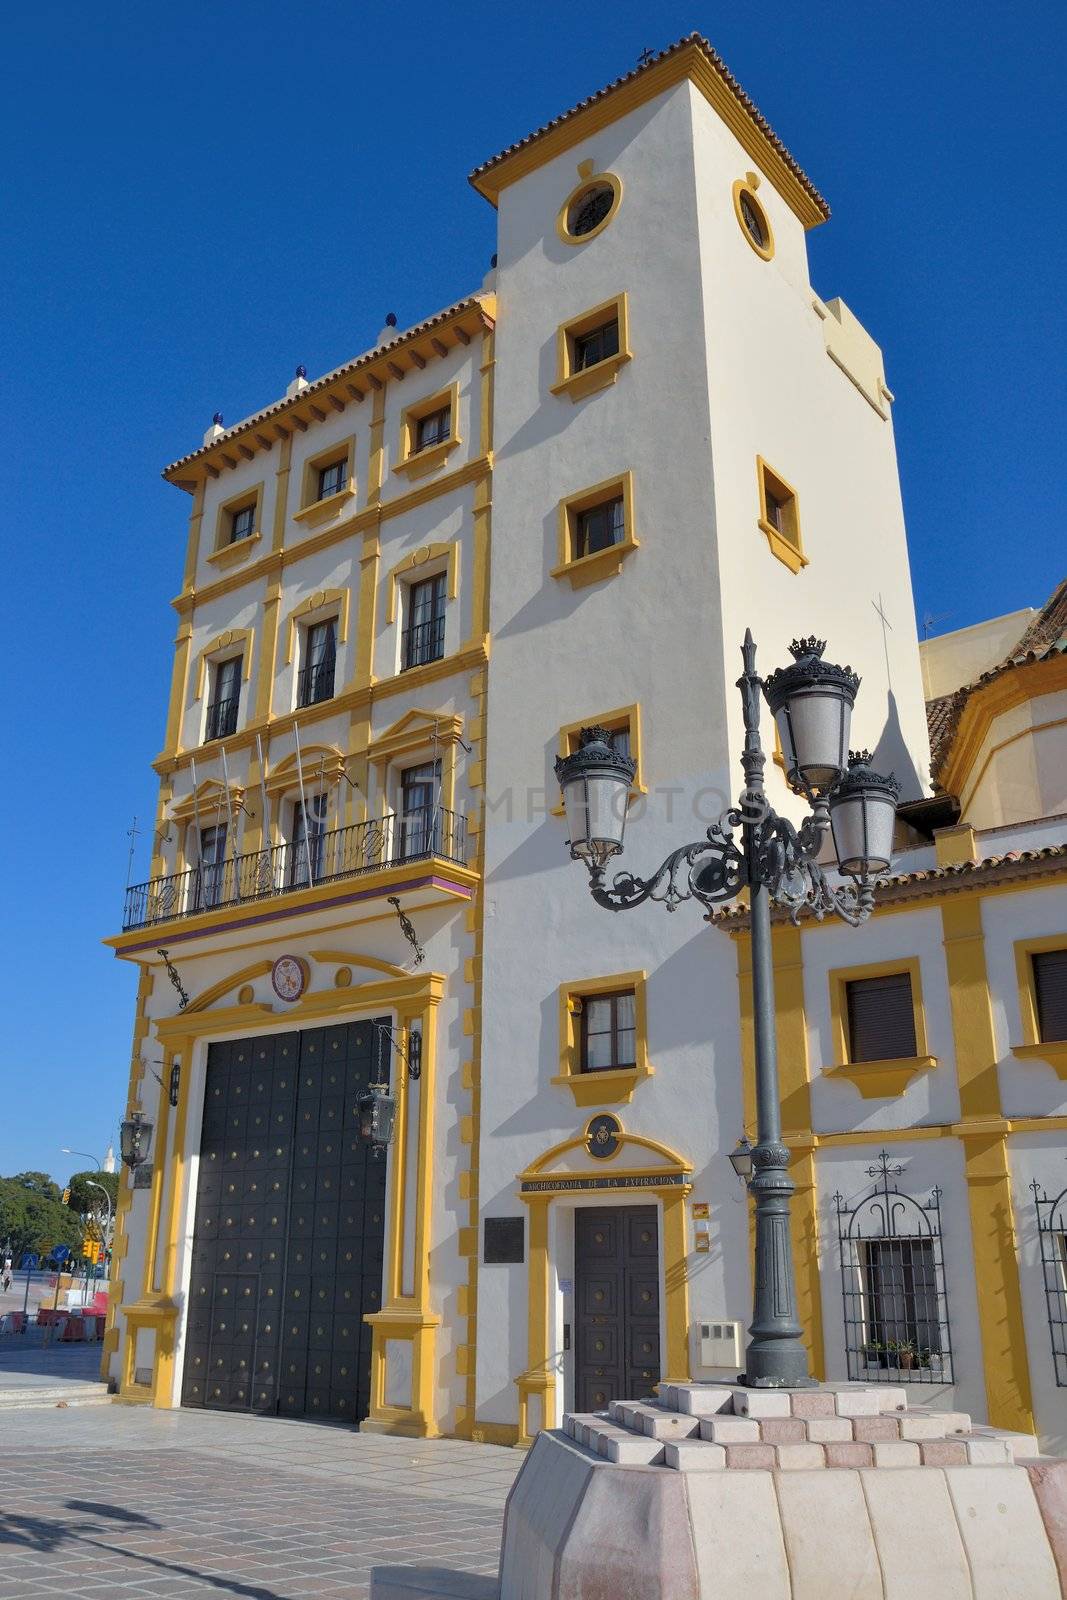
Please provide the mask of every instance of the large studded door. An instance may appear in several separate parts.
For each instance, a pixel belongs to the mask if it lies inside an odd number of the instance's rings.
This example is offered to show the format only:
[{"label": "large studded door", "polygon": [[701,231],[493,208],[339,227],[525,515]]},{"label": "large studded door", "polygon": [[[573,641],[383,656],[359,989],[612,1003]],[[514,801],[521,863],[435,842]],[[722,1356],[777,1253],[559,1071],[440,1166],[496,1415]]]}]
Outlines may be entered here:
[{"label": "large studded door", "polygon": [[372,1076],[378,1049],[378,1029],[366,1019],[352,1024],[211,1045],[208,1058],[183,1378],[183,1404],[360,1421],[369,1411],[370,1333],[362,1314],[380,1309],[387,1160],[374,1160],[359,1135],[355,1101]]},{"label": "large studded door", "polygon": [[580,1208],[575,1211],[576,1313],[575,1369],[575,1409],[583,1412],[601,1409],[614,1399],[637,1398],[651,1393],[653,1384],[660,1379],[659,1300],[659,1266],[657,1216],[655,1207]]}]

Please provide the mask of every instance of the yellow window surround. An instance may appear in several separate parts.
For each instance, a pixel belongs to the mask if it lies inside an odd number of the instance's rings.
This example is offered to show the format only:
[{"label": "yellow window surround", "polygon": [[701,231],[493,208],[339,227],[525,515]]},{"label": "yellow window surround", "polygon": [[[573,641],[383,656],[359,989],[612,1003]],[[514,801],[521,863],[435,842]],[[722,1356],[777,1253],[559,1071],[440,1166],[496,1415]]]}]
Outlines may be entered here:
[{"label": "yellow window surround", "polygon": [[[750,248],[764,261],[772,260],[775,252],[774,236],[769,218],[762,204],[756,197],[755,190],[759,187],[760,177],[756,172],[748,171],[743,179],[736,180],[731,188],[735,214],[742,233]],[[760,244],[747,223],[742,203],[750,207],[762,231],[765,243]]]},{"label": "yellow window surround", "polygon": [[436,714],[413,708],[369,744],[365,754],[376,774],[376,785],[381,805],[387,806],[391,774],[401,767],[436,758],[441,762],[441,805],[445,810],[454,812],[457,780],[457,745],[463,734],[463,718],[457,714]]},{"label": "yellow window surround", "polygon": [[[589,243],[605,230],[614,218],[622,199],[623,187],[621,179],[611,172],[593,172],[594,162],[588,159],[579,162],[578,167],[580,182],[566,197],[557,215],[556,230],[560,241],[572,247]],[[570,232],[571,213],[576,204],[588,193],[603,186],[612,190],[612,197],[609,209],[597,225],[581,235]]]},{"label": "yellow window surround", "polygon": [[398,590],[403,583],[414,584],[443,570],[447,572],[447,595],[449,600],[455,600],[458,594],[460,546],[457,540],[449,542],[437,542],[422,545],[394,565],[386,576],[387,622],[391,624],[395,622],[399,611]]},{"label": "yellow window surround", "polygon": [[[599,715],[589,716],[560,727],[558,738],[558,755],[563,758],[577,751],[581,729],[594,726],[602,727],[613,733],[628,728],[630,740],[630,754],[636,764],[634,778],[629,791],[631,801],[647,794],[647,787],[643,780],[643,768],[640,703],[634,703]],[[550,810],[553,816],[564,816],[564,809],[561,801]]]},{"label": "yellow window surround", "polygon": [[254,638],[254,629],[231,629],[218,636],[202,648],[197,658],[195,700],[199,701],[203,695],[208,665],[228,660],[237,653],[236,646],[240,646],[242,653],[242,677],[245,682],[250,680]]},{"label": "yellow window surround", "polygon": [[[205,557],[209,563],[222,569],[237,565],[247,558],[262,539],[261,529],[264,487],[265,482],[261,481],[242,493],[219,503],[216,519],[214,550]],[[252,532],[231,543],[230,536],[234,516],[249,506],[254,507]]]},{"label": "yellow window surround", "polygon": [[[394,472],[412,479],[423,477],[436,470],[444,463],[450,453],[462,442],[459,432],[459,395],[458,380],[447,387],[403,409],[401,413],[397,460],[393,468]],[[449,437],[417,450],[418,422],[445,408],[449,410]]]},{"label": "yellow window surround", "polygon": [[297,626],[309,626],[333,616],[337,619],[337,645],[345,643],[347,639],[351,590],[346,587],[322,590],[306,598],[289,613],[286,620],[286,637],[285,664],[292,663]]},{"label": "yellow window surround", "polygon": [[[339,512],[356,494],[355,469],[355,448],[356,436],[352,434],[308,458],[303,466],[300,508],[293,513],[293,520],[313,526],[327,520]],[[343,462],[346,468],[344,485],[342,489],[322,499],[318,498],[319,473],[337,462]]]},{"label": "yellow window surround", "polygon": [[[555,395],[567,395],[573,403],[614,384],[622,367],[632,359],[628,334],[628,295],[624,292],[557,327],[556,337],[557,361],[556,381],[549,391]],[[618,323],[618,352],[576,372],[574,365],[577,340],[613,321]]]},{"label": "yellow window surround", "polygon": [[[768,539],[772,553],[795,574],[809,563],[803,552],[800,523],[798,497],[795,489],[776,473],[761,456],[757,456],[757,469],[759,496],[758,526]],[[778,502],[781,528],[771,519],[769,497]]]},{"label": "yellow window surround", "polygon": [[[577,1105],[585,1107],[629,1103],[637,1086],[653,1074],[654,1069],[649,1062],[646,992],[647,973],[642,970],[565,983],[559,986],[559,1074],[551,1079],[552,1083],[569,1088]],[[635,1063],[634,1067],[581,1072],[581,1003],[585,999],[632,989],[635,999]]]},{"label": "yellow window surround", "polygon": [[[623,560],[640,546],[635,534],[632,472],[628,470],[612,478],[604,480],[560,501],[558,507],[558,565],[551,569],[550,577],[567,579],[575,589],[616,575],[621,572]],[[623,504],[623,540],[599,551],[580,557],[575,555],[579,513],[621,497]]]},{"label": "yellow window surround", "polygon": [[1036,954],[1067,948],[1067,931],[1058,934],[1019,941],[1014,943],[1022,1042],[1011,1046],[1012,1055],[1023,1060],[1041,1060],[1052,1066],[1060,1078],[1067,1079],[1067,1041],[1043,1040],[1040,1035],[1036,988],[1032,958]]},{"label": "yellow window surround", "polygon": [[[829,971],[828,976],[830,999],[831,1033],[836,1063],[822,1069],[826,1077],[850,1080],[865,1098],[893,1098],[902,1093],[910,1081],[920,1073],[937,1065],[937,1058],[929,1054],[921,982],[921,965],[918,957],[903,957],[896,960]],[[910,977],[916,1056],[853,1062],[848,1031],[847,985],[853,981],[904,974]]]}]

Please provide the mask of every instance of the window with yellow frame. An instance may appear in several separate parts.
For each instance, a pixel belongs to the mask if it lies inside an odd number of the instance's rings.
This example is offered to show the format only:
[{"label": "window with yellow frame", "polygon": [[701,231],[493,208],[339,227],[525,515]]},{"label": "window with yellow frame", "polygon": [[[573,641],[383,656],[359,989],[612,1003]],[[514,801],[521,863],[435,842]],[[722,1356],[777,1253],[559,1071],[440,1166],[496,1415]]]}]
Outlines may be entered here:
[{"label": "window with yellow frame", "polygon": [[565,395],[575,402],[615,384],[620,369],[633,357],[629,347],[628,300],[625,292],[558,326],[556,335],[557,359],[556,381],[550,391],[556,395]]},{"label": "window with yellow frame", "polygon": [[604,480],[560,501],[558,508],[558,563],[551,571],[551,577],[567,579],[575,589],[621,573],[623,561],[639,547],[635,533],[632,472],[627,471],[610,479]]},{"label": "window with yellow frame", "polygon": [[238,564],[247,558],[260,541],[264,484],[261,482],[224,501],[219,506],[216,521],[214,548],[207,558],[211,564],[223,568]]},{"label": "window with yellow frame", "polygon": [[937,1065],[937,1058],[929,1054],[919,958],[903,957],[893,961],[830,971],[829,975],[831,1030],[835,1061],[823,1069],[827,1076],[851,1080],[865,1098],[890,1098],[899,1095],[916,1075]]},{"label": "window with yellow frame", "polygon": [[1012,1052],[1019,1060],[1035,1059],[1045,1061],[1054,1068],[1060,1077],[1067,1077],[1067,932],[1017,942],[1014,946],[1022,1040],[1012,1046]]},{"label": "window with yellow frame", "polygon": [[803,551],[797,491],[769,466],[762,456],[757,456],[759,507],[758,525],[767,538],[773,554],[795,574],[809,563]]},{"label": "window with yellow frame", "polygon": [[396,473],[416,479],[437,470],[461,441],[458,430],[459,408],[458,381],[449,386],[402,409],[397,459],[393,469]]},{"label": "window with yellow frame", "polygon": [[654,1073],[649,1061],[646,991],[646,972],[628,971],[559,985],[559,1072],[551,1082],[569,1089],[579,1107],[629,1103],[638,1084]]},{"label": "window with yellow frame", "polygon": [[355,494],[355,435],[350,435],[308,458],[303,465],[300,508],[294,513],[294,520],[313,524],[326,519],[340,511]]},{"label": "window with yellow frame", "polygon": [[[558,741],[558,754],[562,759],[579,749],[581,729],[595,726],[607,730],[613,748],[635,761],[634,779],[629,790],[631,801],[648,793],[643,778],[640,704],[636,703],[595,716],[585,718],[560,727]],[[561,801],[551,809],[553,815],[564,816],[564,809]]]}]

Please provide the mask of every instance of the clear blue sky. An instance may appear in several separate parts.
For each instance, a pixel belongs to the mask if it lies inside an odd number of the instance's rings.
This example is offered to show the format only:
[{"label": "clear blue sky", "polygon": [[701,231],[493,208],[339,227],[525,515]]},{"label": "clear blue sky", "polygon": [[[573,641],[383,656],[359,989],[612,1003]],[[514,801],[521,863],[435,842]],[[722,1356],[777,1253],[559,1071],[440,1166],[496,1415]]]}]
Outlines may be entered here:
[{"label": "clear blue sky", "polygon": [[[250,0],[93,6],[43,1],[9,10],[4,25],[1,383],[5,386],[1,500],[7,554],[4,641],[11,650],[5,723],[3,967],[7,1020],[0,1051],[0,1174],[35,1166],[66,1177],[65,1143],[102,1154],[123,1111],[136,977],[97,942],[118,929],[131,816],[150,827],[155,784],[148,764],[161,745],[189,503],[158,477],[161,465],[197,445],[216,408],[233,421],[281,394],[298,361],[314,376],[368,347],[391,309],[405,326],[478,285],[494,246],[494,212],[465,182],[474,165],[634,65],[643,46],[660,48],[695,28],[707,34],[833,207],[833,219],[811,236],[812,281],[823,296],[842,295],[883,346],[892,390],[919,616],[933,614],[939,631],[1042,600],[1067,568],[1062,527],[1064,182],[1059,168],[1067,14],[1061,3],[800,7],[782,0],[751,6],[576,0],[529,5]],[[142,835],[134,873],[147,865]]]}]

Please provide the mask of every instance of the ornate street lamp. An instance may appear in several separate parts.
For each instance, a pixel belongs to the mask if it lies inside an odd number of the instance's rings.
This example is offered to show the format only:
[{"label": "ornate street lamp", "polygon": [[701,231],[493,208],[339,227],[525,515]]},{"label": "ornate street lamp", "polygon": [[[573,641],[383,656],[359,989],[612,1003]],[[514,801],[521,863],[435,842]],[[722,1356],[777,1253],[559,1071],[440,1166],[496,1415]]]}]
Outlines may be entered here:
[{"label": "ornate street lamp", "polygon": [[147,1161],[153,1132],[153,1124],[145,1119],[140,1111],[135,1111],[129,1119],[123,1121],[120,1126],[120,1150],[122,1160],[131,1170],[135,1170]]},{"label": "ornate street lamp", "polygon": [[[798,1317],[789,1218],[794,1183],[788,1173],[789,1152],[782,1142],[774,1012],[770,903],[788,908],[795,921],[806,907],[820,920],[830,910],[854,927],[868,919],[874,900],[874,877],[889,867],[898,788],[895,779],[871,772],[868,753],[849,756],[848,739],[859,678],[850,669],[823,662],[824,641],[806,637],[790,645],[793,662],[763,682],[755,671],[755,642],[746,630],[739,681],[746,735],[741,758],[745,784],[736,807],[727,809],[701,840],[679,847],[645,880],[623,871],[606,884],[605,863],[622,852],[628,794],[635,763],[613,751],[602,728],[582,729],[578,751],[555,762],[568,824],[570,855],[587,863],[593,900],[616,912],[656,899],[673,912],[683,900],[694,899],[709,909],[749,889],[756,1075],[757,1144],[742,1140],[729,1158],[739,1176],[746,1178],[755,1203],[754,1312],[742,1381],[753,1387],[794,1387],[811,1385]],[[758,734],[762,696],[775,716],[789,785],[807,798],[812,809],[798,829],[768,806],[762,779],[766,760]],[[840,871],[854,881],[833,884],[817,860],[831,829]]]},{"label": "ornate street lamp", "polygon": [[372,1158],[379,1159],[394,1137],[397,1107],[396,1096],[391,1093],[383,1066],[383,1041],[387,1037],[405,1064],[409,1078],[418,1079],[421,1073],[422,1035],[410,1028],[406,1030],[403,1040],[386,1023],[375,1023],[378,1035],[376,1078],[357,1097],[356,1107],[359,1121],[360,1137],[371,1146]]}]

